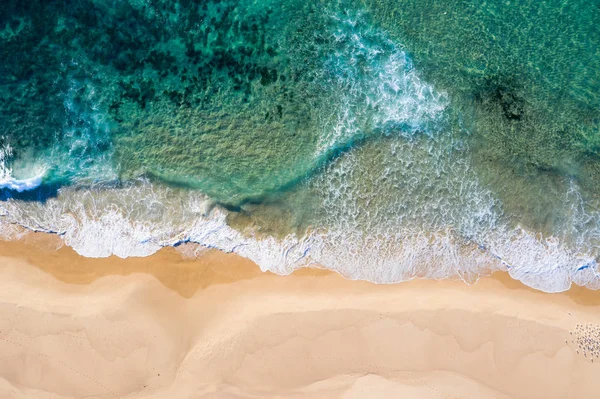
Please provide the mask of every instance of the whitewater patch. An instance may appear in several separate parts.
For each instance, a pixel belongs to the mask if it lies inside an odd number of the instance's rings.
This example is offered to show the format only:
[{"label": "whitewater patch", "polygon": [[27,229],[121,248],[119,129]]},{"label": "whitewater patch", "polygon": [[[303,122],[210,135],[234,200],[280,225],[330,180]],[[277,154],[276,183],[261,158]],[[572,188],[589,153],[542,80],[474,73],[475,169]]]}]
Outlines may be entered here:
[{"label": "whitewater patch", "polygon": [[[396,283],[416,278],[458,278],[471,283],[495,271],[507,271],[515,278],[534,288],[549,292],[565,291],[573,283],[595,289],[599,288],[600,274],[593,258],[578,253],[554,238],[545,239],[523,229],[505,231],[501,229],[487,237],[487,245],[465,240],[452,228],[432,232],[404,229],[388,235],[331,229],[327,231],[314,230],[305,236],[288,235],[284,238],[261,237],[251,231],[239,232],[226,224],[227,211],[213,205],[209,199],[197,193],[179,192],[153,186],[148,182],[139,182],[132,187],[107,189],[97,188],[84,192],[67,189],[44,205],[33,202],[25,204],[12,200],[4,202],[0,211],[0,230],[5,238],[16,232],[15,226],[20,225],[32,230],[57,234],[78,253],[86,257],[129,256],[149,256],[163,247],[190,243],[234,253],[254,261],[263,270],[284,275],[304,266],[317,265],[337,272],[350,279],[361,279],[383,284]],[[132,198],[140,198],[143,204],[135,203]],[[155,214],[161,208],[162,214]]]},{"label": "whitewater patch", "polygon": [[29,178],[19,179],[12,176],[13,172],[12,168],[8,167],[7,164],[12,155],[12,148],[6,144],[0,150],[0,190],[4,189],[18,192],[20,193],[26,191],[32,190],[40,186],[46,174],[46,168],[34,167],[30,168],[34,171],[34,176]]},{"label": "whitewater patch", "polygon": [[600,266],[597,261],[600,238],[600,214],[597,204],[584,201],[575,180],[571,180],[564,197],[564,205],[566,221],[562,236],[554,236],[546,237],[539,233],[530,231],[521,226],[511,229],[502,226],[488,238],[487,249],[493,254],[502,260],[511,276],[534,288],[550,292],[566,291],[572,282],[589,288],[600,289]]},{"label": "whitewater patch", "polygon": [[13,191],[22,192],[35,189],[41,185],[45,173],[41,174],[32,178],[24,179],[17,179],[10,177],[6,177],[0,178],[0,189],[7,189]]},{"label": "whitewater patch", "polygon": [[329,93],[335,100],[334,117],[327,115],[322,122],[323,126],[317,148],[317,156],[337,147],[344,146],[359,138],[375,135],[397,134],[409,136],[419,132],[430,133],[434,132],[433,125],[438,124],[448,103],[447,93],[434,90],[433,86],[422,80],[414,68],[409,57],[403,49],[388,38],[386,34],[366,24],[362,13],[331,14],[333,25],[329,34],[333,45],[316,80],[321,82],[320,92]]}]

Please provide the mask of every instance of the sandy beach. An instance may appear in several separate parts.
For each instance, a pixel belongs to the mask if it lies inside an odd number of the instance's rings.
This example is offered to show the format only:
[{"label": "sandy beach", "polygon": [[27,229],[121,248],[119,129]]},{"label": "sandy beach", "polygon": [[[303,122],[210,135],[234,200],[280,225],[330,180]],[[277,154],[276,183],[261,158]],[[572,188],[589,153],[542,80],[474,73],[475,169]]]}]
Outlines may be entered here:
[{"label": "sandy beach", "polygon": [[19,242],[0,242],[0,398],[473,398],[600,398],[600,358],[594,361],[577,346],[577,338],[594,340],[575,331],[582,324],[590,331],[600,325],[600,293],[575,287],[563,294],[547,294],[530,289],[500,273],[470,286],[458,281],[415,281],[389,286],[346,280],[338,275],[317,269],[303,269],[287,277],[261,272],[255,264],[239,257],[210,250],[198,259],[185,259],[177,249],[169,248],[147,258],[87,259],[60,245],[56,237],[32,233]]}]

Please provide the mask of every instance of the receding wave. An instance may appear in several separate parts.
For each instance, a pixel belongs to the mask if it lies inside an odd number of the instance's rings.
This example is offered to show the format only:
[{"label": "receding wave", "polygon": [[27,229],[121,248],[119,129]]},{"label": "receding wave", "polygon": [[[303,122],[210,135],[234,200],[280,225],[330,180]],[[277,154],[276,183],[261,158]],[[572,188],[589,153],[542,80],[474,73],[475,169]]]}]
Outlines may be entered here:
[{"label": "receding wave", "polygon": [[[567,290],[572,282],[597,289],[600,281],[594,257],[565,246],[557,238],[546,238],[521,228],[508,229],[490,209],[491,198],[471,198],[471,205],[481,205],[463,218],[464,223],[478,223],[482,217],[490,219],[489,229],[479,233],[477,239],[466,239],[455,226],[440,224],[430,231],[408,227],[375,226],[375,231],[364,231],[351,216],[357,210],[348,202],[339,203],[330,215],[338,218],[335,226],[315,228],[302,237],[293,234],[280,238],[262,236],[256,231],[238,231],[227,225],[227,211],[217,206],[207,197],[187,190],[181,191],[154,186],[148,181],[140,181],[127,187],[114,188],[96,187],[86,190],[66,189],[43,205],[37,202],[23,203],[8,201],[2,205],[2,232],[6,238],[16,238],[22,233],[13,227],[19,225],[31,230],[57,234],[80,254],[87,257],[128,256],[148,256],[163,247],[189,242],[236,253],[255,261],[262,269],[285,275],[300,267],[316,264],[336,271],[349,278],[364,279],[379,283],[394,283],[416,278],[460,278],[469,282],[494,271],[503,270],[532,287],[551,292]],[[373,223],[384,223],[391,219],[382,211],[373,208],[370,216],[383,215]],[[359,198],[347,197],[355,205]]]}]

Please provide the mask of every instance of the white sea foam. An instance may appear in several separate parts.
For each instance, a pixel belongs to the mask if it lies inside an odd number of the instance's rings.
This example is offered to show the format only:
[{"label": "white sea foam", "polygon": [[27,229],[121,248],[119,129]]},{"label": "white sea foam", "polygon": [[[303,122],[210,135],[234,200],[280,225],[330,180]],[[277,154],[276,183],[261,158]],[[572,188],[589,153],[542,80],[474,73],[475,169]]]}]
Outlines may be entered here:
[{"label": "white sea foam", "polygon": [[21,178],[21,179],[13,177],[13,170],[7,166],[7,162],[12,155],[12,150],[10,146],[5,146],[0,149],[0,189],[6,189],[19,192],[22,192],[34,189],[40,186],[46,173],[45,169],[37,167],[32,168],[34,176],[27,178]]},{"label": "white sea foam", "polygon": [[[555,236],[546,238],[522,228],[517,228],[504,234],[496,233],[497,237],[490,241],[489,248],[490,253],[496,255],[503,263],[512,277],[534,288],[550,292],[560,292],[568,289],[573,281],[579,284],[595,288],[599,281],[598,267],[593,256],[586,254],[561,243]],[[584,273],[580,273],[583,266],[588,266],[589,270]]]},{"label": "white sea foam", "polygon": [[366,25],[360,15],[352,16],[334,14],[335,29],[328,33],[333,39],[335,46],[332,54],[325,61],[319,81],[323,82],[321,89],[325,93],[332,93],[337,100],[337,108],[332,119],[329,115],[323,120],[323,128],[320,134],[317,152],[322,153],[351,139],[365,135],[394,133],[410,135],[417,131],[430,131],[430,124],[439,119],[447,104],[447,94],[435,91],[432,85],[422,81],[414,69],[406,53],[383,33]]},{"label": "white sea foam", "polygon": [[600,213],[595,205],[584,201],[575,182],[571,181],[565,196],[566,221],[562,229],[563,233],[561,237],[552,236],[546,237],[539,233],[532,232],[520,226],[511,230],[501,227],[489,234],[487,240],[487,249],[503,261],[512,277],[519,280],[532,287],[550,292],[557,292],[567,290],[572,283],[596,289],[600,289],[600,270],[596,260],[600,233]]},{"label": "white sea foam", "polygon": [[10,177],[0,178],[0,189],[6,189],[15,191],[20,192],[31,190],[36,188],[40,186],[43,180],[44,174],[43,174],[27,179],[17,179]]},{"label": "white sea foam", "polygon": [[[44,205],[33,202],[26,203],[10,200],[2,204],[0,228],[3,234],[14,233],[16,224],[22,224],[30,229],[60,234],[65,243],[85,257],[103,257],[115,255],[122,257],[150,255],[162,247],[191,242],[239,254],[256,262],[262,269],[281,274],[287,274],[300,267],[315,263],[336,271],[348,278],[368,280],[379,283],[394,283],[416,278],[460,278],[471,281],[497,270],[506,270],[513,277],[535,288],[550,292],[567,290],[572,282],[592,288],[598,288],[599,277],[598,266],[592,257],[578,253],[555,238],[545,238],[521,228],[509,230],[497,225],[472,241],[466,241],[453,226],[435,231],[427,231],[405,227],[395,231],[385,230],[366,232],[342,217],[339,224],[327,230],[316,230],[304,237],[290,235],[282,239],[271,237],[261,238],[237,231],[226,224],[227,211],[211,205],[207,198],[196,193],[175,192],[156,187],[147,182],[142,182],[131,187],[107,189],[99,188],[87,191],[67,189]],[[351,215],[356,211],[350,208],[346,214]],[[142,199],[142,203],[136,202],[135,198]]]}]

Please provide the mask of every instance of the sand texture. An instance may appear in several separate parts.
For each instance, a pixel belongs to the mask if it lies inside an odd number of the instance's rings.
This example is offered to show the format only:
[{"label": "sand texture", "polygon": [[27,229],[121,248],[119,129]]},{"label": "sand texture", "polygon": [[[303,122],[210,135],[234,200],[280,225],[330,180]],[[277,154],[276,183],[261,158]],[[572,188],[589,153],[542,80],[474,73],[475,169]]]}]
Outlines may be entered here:
[{"label": "sand texture", "polygon": [[600,360],[590,361],[591,353],[583,354],[573,333],[583,323],[590,332],[600,324],[600,293],[577,288],[561,294],[547,294],[531,290],[503,275],[484,278],[472,286],[457,281],[415,281],[391,286],[346,280],[336,274],[311,268],[285,277],[261,272],[256,265],[239,257],[210,250],[197,260],[184,259],[175,249],[166,249],[146,259],[86,259],[67,248],[56,250],[57,242],[49,236],[34,234],[19,242],[0,242],[0,398],[470,398],[583,398],[600,398]]}]

